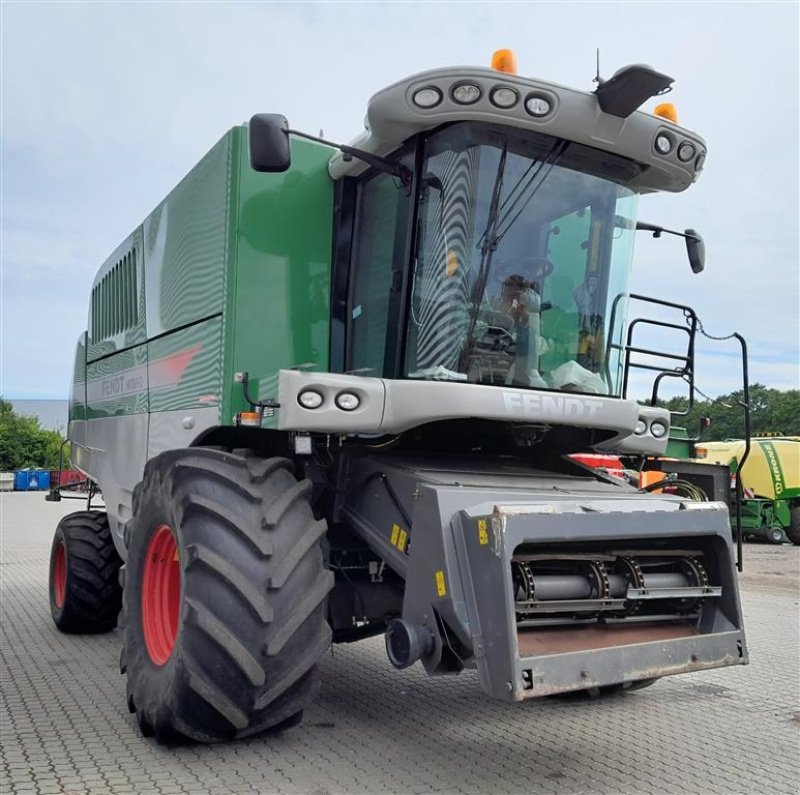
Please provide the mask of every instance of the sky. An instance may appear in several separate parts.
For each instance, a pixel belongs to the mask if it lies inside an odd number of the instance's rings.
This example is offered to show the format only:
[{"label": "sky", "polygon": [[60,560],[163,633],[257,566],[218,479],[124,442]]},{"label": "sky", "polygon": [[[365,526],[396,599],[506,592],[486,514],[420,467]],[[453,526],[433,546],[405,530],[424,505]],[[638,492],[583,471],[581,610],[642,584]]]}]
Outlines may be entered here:
[{"label": "sky", "polygon": [[[369,96],[396,80],[433,67],[489,64],[493,50],[510,46],[517,54],[520,73],[591,91],[597,46],[605,78],[628,63],[646,63],[676,79],[670,100],[676,104],[681,124],[705,137],[710,150],[702,178],[687,193],[645,196],[640,203],[640,218],[673,229],[697,228],[706,240],[706,271],[692,275],[681,238],[637,235],[633,291],[693,306],[708,333],[719,337],[737,331],[748,340],[751,381],[782,389],[800,388],[800,294],[798,49],[800,4],[793,2],[711,2],[339,3],[193,2],[19,3],[2,1],[0,261],[2,367],[0,393],[9,398],[63,398],[68,396],[75,342],[86,325],[89,290],[98,267],[225,131],[260,111],[286,114],[293,127],[345,143],[360,133]],[[742,375],[735,343],[698,344],[697,386],[713,397],[737,389]]]}]

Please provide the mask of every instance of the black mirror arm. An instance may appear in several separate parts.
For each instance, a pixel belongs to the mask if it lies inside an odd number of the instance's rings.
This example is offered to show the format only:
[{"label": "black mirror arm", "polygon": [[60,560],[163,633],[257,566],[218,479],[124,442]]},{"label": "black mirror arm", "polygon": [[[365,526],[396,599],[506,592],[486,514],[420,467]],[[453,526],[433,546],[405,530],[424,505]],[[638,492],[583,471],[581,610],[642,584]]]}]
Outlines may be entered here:
[{"label": "black mirror arm", "polygon": [[659,238],[664,233],[669,234],[687,239],[702,241],[702,238],[695,234],[687,233],[683,233],[645,222],[641,221],[637,221],[636,226],[636,231],[643,231],[652,232],[654,238]]},{"label": "black mirror arm", "polygon": [[409,168],[399,163],[393,162],[381,157],[350,146],[338,144],[325,139],[289,128],[286,132],[293,135],[330,146],[342,152],[346,160],[354,157],[380,171],[399,178],[404,188],[409,189],[412,183],[413,173]]},{"label": "black mirror arm", "polygon": [[340,145],[339,148],[345,157],[355,157],[380,171],[387,173],[400,179],[403,187],[407,189],[411,187],[413,174],[411,170],[402,164],[389,161],[383,158],[346,145]]}]

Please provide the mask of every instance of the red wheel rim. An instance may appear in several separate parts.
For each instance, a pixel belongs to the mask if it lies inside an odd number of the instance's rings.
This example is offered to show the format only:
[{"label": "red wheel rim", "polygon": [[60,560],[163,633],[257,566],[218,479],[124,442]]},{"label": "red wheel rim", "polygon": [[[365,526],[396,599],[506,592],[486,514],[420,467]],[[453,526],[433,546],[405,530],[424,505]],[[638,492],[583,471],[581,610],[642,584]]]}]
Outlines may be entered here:
[{"label": "red wheel rim", "polygon": [[145,644],[151,660],[157,665],[163,665],[169,658],[173,649],[178,631],[181,591],[179,554],[175,538],[169,525],[163,524],[157,527],[148,545],[142,581],[142,622]]},{"label": "red wheel rim", "polygon": [[59,609],[63,607],[65,599],[66,581],[66,554],[63,542],[59,541],[55,551],[52,579],[55,605]]}]

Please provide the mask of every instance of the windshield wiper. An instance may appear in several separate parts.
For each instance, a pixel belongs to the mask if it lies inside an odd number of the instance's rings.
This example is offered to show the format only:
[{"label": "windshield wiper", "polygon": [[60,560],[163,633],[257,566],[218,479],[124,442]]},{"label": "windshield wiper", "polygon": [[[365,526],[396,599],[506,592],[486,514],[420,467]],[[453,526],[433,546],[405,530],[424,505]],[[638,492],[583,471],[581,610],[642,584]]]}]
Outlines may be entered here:
[{"label": "windshield wiper", "polygon": [[[486,228],[479,239],[481,247],[481,260],[475,285],[472,294],[468,332],[458,368],[465,371],[482,301],[489,275],[494,254],[500,242],[520,216],[538,191],[562,156],[568,145],[568,141],[561,140],[556,142],[542,160],[534,160],[509,193],[502,205],[500,201],[507,154],[507,144],[503,147],[495,180]],[[509,220],[509,215],[519,207],[514,217]],[[519,187],[527,177],[527,181],[517,194]],[[500,213],[504,208],[505,212],[501,217]],[[542,176],[538,178],[544,169]]]},{"label": "windshield wiper", "polygon": [[[555,143],[545,157],[540,161],[535,161],[534,165],[539,165],[506,211],[503,217],[498,223],[498,227],[503,226],[502,230],[497,233],[497,243],[503,238],[518,219],[541,187],[546,181],[552,170],[560,160],[570,142],[562,140]],[[516,209],[520,202],[523,202],[511,220],[505,223],[512,212]],[[508,203],[510,196],[503,206]]]},{"label": "windshield wiper", "polygon": [[460,358],[459,369],[466,372],[467,360],[482,299],[488,279],[492,259],[497,246],[498,238],[496,233],[500,214],[500,199],[507,156],[507,143],[501,152],[493,189],[486,226],[481,238],[481,258],[476,281],[472,293],[472,306],[470,312],[470,320],[465,345]]}]

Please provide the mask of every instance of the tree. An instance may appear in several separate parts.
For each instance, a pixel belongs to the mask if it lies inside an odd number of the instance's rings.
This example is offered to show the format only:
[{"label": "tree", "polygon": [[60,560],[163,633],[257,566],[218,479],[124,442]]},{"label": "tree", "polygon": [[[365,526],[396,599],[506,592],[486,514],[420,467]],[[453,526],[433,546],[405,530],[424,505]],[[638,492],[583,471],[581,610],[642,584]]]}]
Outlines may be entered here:
[{"label": "tree", "polygon": [[[754,384],[750,388],[751,434],[776,433],[789,436],[800,436],[800,390],[780,390],[769,388],[761,384]],[[700,434],[701,418],[708,417],[712,424],[701,433],[704,441],[719,441],[727,439],[744,437],[743,391],[739,390],[711,400],[703,399],[695,401],[692,411],[687,416],[673,416],[673,423],[687,428],[691,437]],[[665,401],[659,401],[659,405],[673,412],[684,412],[688,403],[685,397],[678,397]]]},{"label": "tree", "polygon": [[[60,432],[41,428],[38,417],[17,414],[9,401],[0,398],[0,472],[28,468],[56,469],[59,463],[59,452],[64,439]],[[69,461],[65,450],[65,462]]]}]

